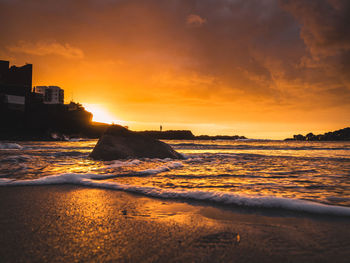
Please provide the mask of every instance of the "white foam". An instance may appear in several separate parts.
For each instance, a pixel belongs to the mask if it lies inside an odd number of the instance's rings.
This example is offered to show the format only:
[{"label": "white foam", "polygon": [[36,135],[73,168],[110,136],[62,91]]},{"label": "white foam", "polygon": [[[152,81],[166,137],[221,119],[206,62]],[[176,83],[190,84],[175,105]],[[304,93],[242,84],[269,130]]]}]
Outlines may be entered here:
[{"label": "white foam", "polygon": [[70,143],[71,142],[75,142],[86,141],[89,139],[81,138],[69,138]]},{"label": "white foam", "polygon": [[183,163],[179,162],[172,162],[167,166],[171,169],[180,168],[184,166]]},{"label": "white foam", "polygon": [[192,157],[186,160],[184,160],[185,163],[190,164],[198,164],[206,162],[208,162],[208,160],[204,158],[200,157]]},{"label": "white foam", "polygon": [[4,178],[0,178],[0,185],[6,185],[8,183],[14,181],[12,179]]},{"label": "white foam", "polygon": [[190,191],[182,189],[164,189],[155,187],[151,187],[132,185],[122,184],[115,182],[99,180],[93,180],[96,179],[106,179],[111,177],[110,175],[86,174],[64,174],[49,176],[32,180],[22,180],[16,181],[5,178],[0,178],[0,186],[50,185],[53,184],[76,184],[85,186],[128,191],[129,192],[143,194],[152,197],[172,199],[186,199],[202,201],[207,201],[229,205],[260,208],[288,209],[288,210],[318,214],[333,215],[350,217],[350,208],[348,207],[327,205],[314,202],[301,200],[267,196],[248,196],[225,192],[197,191]]},{"label": "white foam", "polygon": [[169,171],[170,169],[169,167],[165,166],[160,166],[160,167],[153,169],[148,169],[141,171],[138,172],[138,174],[146,175],[157,174],[163,172]]},{"label": "white foam", "polygon": [[51,136],[51,138],[55,139],[59,139],[59,138],[58,134],[54,133],[52,133]]},{"label": "white foam", "polygon": [[158,167],[154,169],[148,169],[141,171],[138,172],[138,174],[145,175],[149,175],[156,174],[164,172],[169,171],[172,169],[174,169],[179,168],[185,166],[180,162],[172,162],[168,164],[163,166]]},{"label": "white foam", "polygon": [[14,143],[0,143],[0,150],[10,150],[14,149],[21,150],[23,147],[21,145]]},{"label": "white foam", "polygon": [[137,165],[141,163],[141,161],[137,159],[133,159],[135,160],[121,161],[117,160],[115,161],[111,164],[106,166],[105,168],[115,168],[128,166],[132,166]]},{"label": "white foam", "polygon": [[84,178],[91,178],[93,177],[88,174],[75,174],[71,173],[73,174],[63,174],[48,176],[36,179],[20,180],[8,180],[0,181],[0,185],[3,186],[20,186],[39,185],[62,184],[66,184],[68,183],[72,184],[77,183],[79,184]]}]

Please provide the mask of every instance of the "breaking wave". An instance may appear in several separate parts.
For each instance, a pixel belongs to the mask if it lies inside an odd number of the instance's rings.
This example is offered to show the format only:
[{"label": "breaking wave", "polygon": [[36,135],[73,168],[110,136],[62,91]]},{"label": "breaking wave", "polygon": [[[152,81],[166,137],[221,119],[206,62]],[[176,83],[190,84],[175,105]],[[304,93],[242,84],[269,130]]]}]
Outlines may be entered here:
[{"label": "breaking wave", "polygon": [[[349,143],[328,142],[323,143],[274,141],[268,142],[194,141],[170,141],[180,153],[186,154],[184,160],[140,158],[110,161],[94,161],[87,156],[96,143],[96,139],[76,142],[62,141],[48,142],[26,141],[16,142],[0,142],[0,186],[70,184],[92,187],[121,190],[159,198],[198,200],[204,202],[263,209],[270,208],[329,215],[340,215],[350,217],[349,174],[350,164]],[[214,148],[238,148],[234,150],[217,150]],[[272,149],[289,149],[288,151],[270,150]]]},{"label": "breaking wave", "polygon": [[[108,179],[112,177],[111,175],[67,173],[56,175],[43,177],[38,179],[28,180],[13,180],[5,178],[0,178],[0,186],[24,186],[43,185],[74,184],[84,186],[118,190],[141,194],[151,197],[170,199],[181,199],[212,202],[220,204],[246,207],[257,208],[262,208],[279,209],[316,214],[343,216],[350,217],[350,208],[341,206],[327,205],[314,202],[301,200],[267,196],[252,196],[240,195],[232,193],[216,191],[207,191],[176,189],[164,189],[156,187],[151,187],[123,184],[111,181],[105,181],[102,179]],[[142,172],[147,174],[153,174],[179,167],[181,163],[174,162],[166,166],[160,167],[156,169],[149,169]]]}]

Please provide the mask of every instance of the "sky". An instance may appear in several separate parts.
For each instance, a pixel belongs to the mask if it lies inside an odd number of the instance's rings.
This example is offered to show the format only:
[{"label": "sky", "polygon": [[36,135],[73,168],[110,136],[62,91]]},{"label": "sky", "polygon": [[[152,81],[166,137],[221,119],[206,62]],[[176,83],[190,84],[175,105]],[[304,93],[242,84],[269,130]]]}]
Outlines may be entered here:
[{"label": "sky", "polygon": [[298,133],[322,133],[349,126],[350,100],[350,1],[342,0],[141,0],[0,0],[0,59],[9,60],[12,65],[33,64],[33,85],[57,85],[64,89],[66,102],[73,100],[81,103],[91,110],[106,112],[105,116],[134,130],[158,129],[161,124],[164,130],[173,129],[190,129],[195,134],[243,135],[250,138],[284,139]]}]

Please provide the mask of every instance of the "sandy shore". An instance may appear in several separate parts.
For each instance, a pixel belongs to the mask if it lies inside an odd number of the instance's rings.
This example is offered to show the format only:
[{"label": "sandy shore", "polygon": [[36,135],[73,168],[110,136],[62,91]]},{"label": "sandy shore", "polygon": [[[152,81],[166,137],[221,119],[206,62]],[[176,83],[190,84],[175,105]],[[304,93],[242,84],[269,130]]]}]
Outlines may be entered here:
[{"label": "sandy shore", "polygon": [[0,262],[333,262],[349,262],[350,254],[350,220],[343,218],[300,216],[288,213],[255,211],[211,206],[198,203],[154,199],[122,192],[109,190],[68,186],[0,187]]}]

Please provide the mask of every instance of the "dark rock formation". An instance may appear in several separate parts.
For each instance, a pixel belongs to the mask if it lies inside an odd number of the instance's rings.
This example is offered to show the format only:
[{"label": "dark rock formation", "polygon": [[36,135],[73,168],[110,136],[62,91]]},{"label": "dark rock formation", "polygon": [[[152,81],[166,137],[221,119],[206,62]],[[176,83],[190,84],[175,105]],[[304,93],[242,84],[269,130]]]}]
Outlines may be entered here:
[{"label": "dark rock formation", "polygon": [[196,138],[190,130],[170,130],[166,131],[142,131],[137,133],[150,137],[151,137],[155,139],[174,140],[193,140]]},{"label": "dark rock formation", "polygon": [[[71,137],[96,139],[102,136],[104,132],[110,125],[108,124],[92,122],[92,114],[84,109],[82,105],[78,103],[62,104],[45,104],[41,103],[28,105],[27,110],[23,111],[15,110],[6,108],[0,101],[0,140],[62,140],[64,137],[71,138]],[[58,134],[57,138],[53,138],[52,134]]]},{"label": "dark rock formation", "polygon": [[350,127],[331,132],[328,132],[324,134],[314,135],[313,133],[309,133],[305,136],[301,135],[302,134],[296,135],[294,135],[293,138],[288,138],[284,140],[288,140],[307,141],[350,141]]},{"label": "dark rock formation", "polygon": [[247,138],[243,136],[233,135],[235,136],[222,135],[218,135],[214,136],[204,135],[196,136],[189,130],[170,130],[166,131],[142,131],[137,133],[156,139],[167,140],[230,140],[245,139]]},{"label": "dark rock formation", "polygon": [[198,140],[233,140],[244,139],[248,139],[244,136],[240,136],[236,135],[231,136],[227,135],[221,135],[211,136],[205,135],[201,135],[199,136],[195,136],[195,139]]},{"label": "dark rock formation", "polygon": [[167,144],[147,136],[128,130],[128,129],[118,125],[111,125],[106,131],[100,139],[89,156],[97,160],[110,160],[134,158],[164,158],[183,159],[182,155],[181,155],[175,151]]}]

